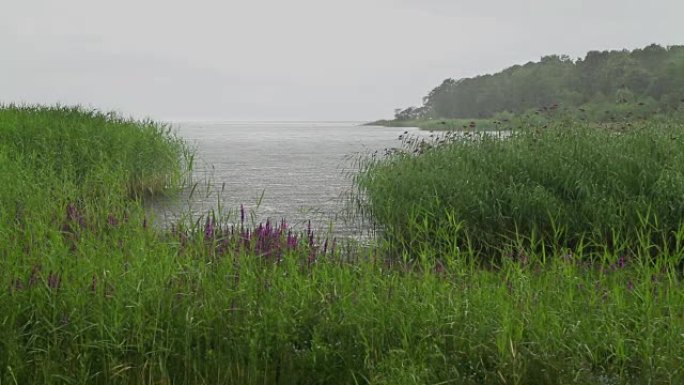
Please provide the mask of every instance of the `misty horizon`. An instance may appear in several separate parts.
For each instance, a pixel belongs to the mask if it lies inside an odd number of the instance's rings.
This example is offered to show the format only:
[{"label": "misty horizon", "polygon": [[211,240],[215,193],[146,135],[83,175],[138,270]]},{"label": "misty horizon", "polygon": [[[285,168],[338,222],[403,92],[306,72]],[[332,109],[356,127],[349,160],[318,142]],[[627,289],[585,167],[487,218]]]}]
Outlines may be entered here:
[{"label": "misty horizon", "polygon": [[676,1],[658,1],[645,7],[635,0],[592,3],[584,1],[556,3],[528,0],[512,4],[501,1],[473,4],[457,1],[380,0],[372,3],[356,0],[343,3],[307,0],[295,0],[286,4],[268,0],[256,3],[199,1],[188,7],[184,2],[155,0],[141,4],[128,0],[114,4],[93,4],[84,0],[74,0],[56,4],[43,0],[8,4],[0,18],[0,43],[5,49],[0,76],[0,103],[80,105],[104,111],[115,111],[125,116],[167,121],[345,121],[364,122],[391,117],[395,109],[421,104],[421,98],[447,78],[463,78],[492,73],[553,54],[583,57],[588,51],[633,49],[654,43],[665,46],[680,44],[684,29],[677,16],[684,12],[684,4]]}]

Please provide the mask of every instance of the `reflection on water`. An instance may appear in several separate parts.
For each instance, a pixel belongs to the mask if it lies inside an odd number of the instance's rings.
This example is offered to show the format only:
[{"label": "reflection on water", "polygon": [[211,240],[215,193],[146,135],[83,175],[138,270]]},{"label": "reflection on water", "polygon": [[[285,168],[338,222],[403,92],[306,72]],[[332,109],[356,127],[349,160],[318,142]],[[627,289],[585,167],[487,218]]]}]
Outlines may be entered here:
[{"label": "reflection on water", "polygon": [[238,210],[242,203],[247,210],[255,213],[254,221],[262,221],[268,218],[278,221],[282,218],[301,228],[309,219],[319,229],[332,225],[336,234],[350,235],[355,233],[355,225],[344,217],[345,197],[352,188],[349,173],[357,170],[354,161],[358,154],[368,154],[399,145],[398,137],[406,130],[418,135],[426,135],[414,129],[359,126],[355,123],[252,123],[184,123],[175,125],[178,134],[197,150],[193,178],[195,185],[190,197],[190,189],[179,198],[157,202],[155,210],[162,221],[166,222],[177,219],[181,212],[191,212],[199,216],[211,210],[220,211],[225,215]]}]

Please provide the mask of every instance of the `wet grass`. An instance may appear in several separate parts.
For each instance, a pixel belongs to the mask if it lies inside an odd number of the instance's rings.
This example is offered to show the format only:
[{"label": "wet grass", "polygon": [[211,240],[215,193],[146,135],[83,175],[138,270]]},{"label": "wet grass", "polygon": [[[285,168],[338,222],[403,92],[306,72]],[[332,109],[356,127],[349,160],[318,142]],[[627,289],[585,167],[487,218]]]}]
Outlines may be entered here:
[{"label": "wet grass", "polygon": [[492,258],[505,248],[522,246],[537,251],[554,251],[566,249],[614,253],[628,253],[648,242],[656,255],[681,248],[684,200],[684,125],[677,122],[647,122],[618,130],[600,129],[592,125],[566,121],[521,127],[504,140],[488,134],[453,135],[432,144],[416,139],[404,142],[408,150],[395,152],[384,158],[367,159],[356,182],[368,197],[363,207],[382,228],[385,238],[398,253],[416,254],[425,245],[447,252],[455,249],[481,251],[483,258]]},{"label": "wet grass", "polygon": [[[54,176],[81,184],[108,185],[112,188],[125,189],[130,195],[152,194],[159,193],[170,187],[177,186],[183,176],[180,172],[180,162],[192,163],[191,155],[182,141],[171,134],[170,127],[150,122],[140,122],[122,118],[112,113],[106,114],[73,107],[29,107],[6,106],[0,109],[0,143],[14,161],[44,174],[46,182],[54,182],[48,178]],[[127,179],[106,181],[96,179],[104,177]]]},{"label": "wet grass", "polygon": [[[284,222],[247,226],[244,211],[229,219],[216,214],[176,224],[168,231],[150,226],[137,191],[177,188],[188,165],[186,148],[174,136],[151,123],[130,122],[83,110],[6,107],[0,110],[0,298],[0,383],[17,384],[505,384],[590,384],[681,383],[684,354],[684,295],[679,268],[682,253],[675,247],[653,259],[650,237],[641,236],[628,253],[606,253],[589,261],[581,247],[551,254],[529,247],[508,247],[506,257],[486,266],[477,262],[475,252],[452,240],[451,227],[435,231],[396,256],[387,245],[358,249],[320,239],[312,228],[296,233]],[[420,235],[431,223],[416,217],[405,230]],[[380,172],[391,163],[379,162],[366,172]],[[397,183],[404,173],[374,182]],[[155,159],[171,159],[166,169],[154,163]],[[118,134],[127,146],[111,147]],[[391,162],[414,161],[397,153]],[[419,157],[429,156],[431,149],[423,149]]]}]

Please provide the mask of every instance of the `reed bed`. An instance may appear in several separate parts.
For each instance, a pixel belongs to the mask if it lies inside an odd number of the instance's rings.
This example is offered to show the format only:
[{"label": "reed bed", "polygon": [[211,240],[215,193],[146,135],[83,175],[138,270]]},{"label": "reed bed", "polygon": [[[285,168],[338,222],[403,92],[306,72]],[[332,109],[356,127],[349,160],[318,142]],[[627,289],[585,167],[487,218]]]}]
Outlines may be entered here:
[{"label": "reed bed", "polygon": [[560,253],[565,249],[582,250],[583,254],[629,253],[646,241],[656,255],[681,249],[684,209],[684,124],[673,121],[653,121],[604,128],[572,121],[554,121],[542,125],[526,124],[506,133],[506,138],[484,133],[439,137],[431,142],[405,137],[403,148],[380,157],[366,159],[356,180],[364,199],[358,199],[360,209],[373,219],[399,258],[405,253],[410,259],[426,245],[447,256],[453,249],[468,250],[480,254],[481,259],[494,259],[511,246]]},{"label": "reed bed", "polygon": [[[0,110],[0,359],[0,384],[568,384],[680,383],[684,378],[684,295],[680,272],[681,251],[675,247],[653,259],[651,233],[640,227],[639,242],[630,243],[630,253],[605,252],[600,260],[587,260],[581,247],[552,254],[524,243],[508,247],[495,264],[479,264],[477,251],[449,239],[457,233],[431,229],[424,219],[404,229],[425,238],[397,255],[389,243],[357,249],[317,234],[315,229],[292,230],[285,220],[248,226],[243,209],[233,219],[210,213],[203,218],[178,223],[168,230],[154,227],[141,204],[148,186],[177,189],[188,164],[185,146],[168,132],[147,133],[151,123],[124,121],[86,110],[9,107]],[[168,168],[137,164],[138,149],[149,150],[145,159],[173,159]],[[128,145],[114,149],[108,136],[83,147],[99,133],[128,136],[119,140]],[[380,183],[401,183],[401,173]],[[52,130],[68,130],[79,122],[77,131],[58,133]],[[433,151],[423,145],[419,159]],[[395,164],[378,162],[376,170]]]}]

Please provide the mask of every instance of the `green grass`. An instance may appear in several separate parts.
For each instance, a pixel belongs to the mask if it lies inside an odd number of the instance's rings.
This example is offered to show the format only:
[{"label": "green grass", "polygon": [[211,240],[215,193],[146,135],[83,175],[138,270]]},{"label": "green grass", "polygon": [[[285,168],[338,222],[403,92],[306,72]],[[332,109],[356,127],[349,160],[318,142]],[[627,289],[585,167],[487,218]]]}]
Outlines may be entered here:
[{"label": "green grass", "polygon": [[413,151],[400,152],[384,159],[369,160],[356,181],[367,196],[364,208],[382,229],[385,237],[399,253],[415,254],[427,243],[446,252],[456,248],[483,251],[485,258],[493,257],[498,249],[520,245],[542,249],[592,249],[597,252],[627,252],[641,245],[645,236],[656,254],[681,248],[684,209],[684,124],[672,121],[639,123],[626,130],[597,129],[592,125],[570,122],[558,122],[519,128],[509,139],[501,140],[490,136],[452,137],[447,144],[428,149],[424,145],[420,156],[415,156]]},{"label": "green grass", "polygon": [[[70,107],[56,107],[52,108],[8,106],[0,109],[0,142],[5,152],[24,159],[13,159],[20,163],[25,163],[30,168],[78,183],[108,185],[125,189],[131,194],[153,194],[178,184],[183,175],[179,173],[181,161],[191,162],[189,153],[181,140],[171,135],[169,127],[150,122],[139,122],[121,118],[112,113],[107,114]],[[127,180],[105,182],[96,178],[109,177],[123,177]]]},{"label": "green grass", "polygon": [[[433,230],[430,222],[416,217],[404,230],[421,237],[429,229],[431,235],[400,258],[386,258],[392,248],[330,248],[323,254],[320,243],[301,235],[293,246],[276,228],[268,231],[274,238],[256,238],[244,244],[241,231],[219,219],[177,224],[172,231],[149,226],[142,204],[147,192],[178,188],[189,162],[184,144],[154,123],[134,122],[79,109],[3,107],[0,112],[0,384],[592,384],[681,383],[684,378],[684,294],[680,273],[681,248],[673,248],[653,259],[647,228],[634,233],[640,237],[629,255],[606,252],[589,263],[578,248],[553,255],[512,246],[496,265],[481,266],[472,252],[454,241],[447,221],[444,230]],[[402,156],[375,164],[366,177],[395,163],[421,161]],[[276,243],[278,254],[263,253],[263,239]],[[391,184],[404,181],[402,173],[373,182]],[[502,144],[486,142],[464,146],[459,151]],[[658,146],[643,148],[643,161]],[[427,150],[417,157],[428,160],[433,150]],[[453,226],[462,226],[460,217],[452,217]],[[164,167],[156,159],[169,160]],[[392,202],[400,197],[385,195]]]}]

